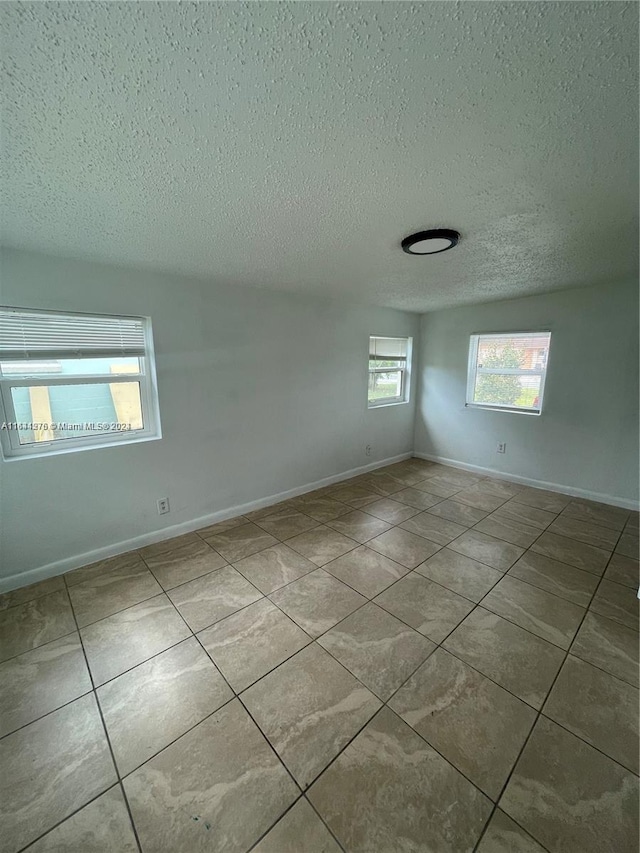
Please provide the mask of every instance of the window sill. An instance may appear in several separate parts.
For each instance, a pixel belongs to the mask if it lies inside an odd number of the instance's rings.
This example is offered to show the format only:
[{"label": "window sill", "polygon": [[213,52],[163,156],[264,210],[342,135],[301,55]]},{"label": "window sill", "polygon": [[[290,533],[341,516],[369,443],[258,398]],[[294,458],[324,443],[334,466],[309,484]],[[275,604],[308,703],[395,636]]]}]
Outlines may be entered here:
[{"label": "window sill", "polygon": [[409,402],[409,400],[401,400],[397,401],[381,403],[373,403],[375,404],[368,403],[368,410],[393,407],[396,406],[407,405]]},{"label": "window sill", "polygon": [[159,440],[162,438],[162,434],[153,434],[124,440],[123,439],[71,447],[57,447],[53,449],[41,450],[35,450],[9,455],[4,451],[2,457],[2,461],[7,462],[14,462],[22,460],[35,459],[40,459],[80,452],[100,450],[100,449],[117,447]]},{"label": "window sill", "polygon": [[541,410],[530,409],[515,407],[494,406],[482,404],[469,403],[465,403],[465,408],[475,410],[483,410],[497,412],[521,414],[527,415],[540,416]]}]

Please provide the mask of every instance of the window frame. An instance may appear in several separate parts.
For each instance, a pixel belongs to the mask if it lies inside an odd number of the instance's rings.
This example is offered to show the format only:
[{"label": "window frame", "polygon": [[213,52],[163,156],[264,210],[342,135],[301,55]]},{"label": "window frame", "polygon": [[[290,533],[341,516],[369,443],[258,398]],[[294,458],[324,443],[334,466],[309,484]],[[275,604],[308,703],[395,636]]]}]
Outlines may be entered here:
[{"label": "window frame", "polygon": [[[547,329],[533,331],[478,333],[470,335],[467,375],[466,395],[465,408],[478,409],[538,416],[542,414],[545,386],[551,348],[551,331]],[[481,340],[495,338],[532,338],[548,336],[547,355],[544,367],[527,369],[515,368],[482,368],[478,371],[477,363],[478,351]],[[487,403],[475,402],[474,397],[477,377],[479,372],[486,375],[497,374],[501,375],[534,376],[540,376],[539,400],[539,408],[513,406]]]},{"label": "window frame", "polygon": [[[368,340],[368,347],[367,402],[367,409],[373,409],[401,405],[409,402],[411,369],[412,347],[413,338],[409,336],[398,336],[370,334]],[[406,356],[394,357],[398,361],[404,360],[404,367],[390,368],[370,368],[371,357],[371,339],[383,340],[406,341]],[[382,398],[373,401],[369,399],[369,382],[371,375],[381,373],[401,373],[401,392],[399,396]]]},{"label": "window frame", "polygon": [[[90,317],[119,320],[141,321],[144,340],[144,356],[138,356],[139,372],[115,374],[67,374],[42,372],[39,376],[0,375],[0,425],[18,422],[11,392],[11,388],[48,387],[57,386],[129,383],[136,382],[139,387],[143,428],[134,430],[115,430],[86,435],[20,444],[18,429],[0,429],[0,446],[4,461],[15,461],[19,459],[44,457],[86,450],[162,439],[152,326],[150,317],[118,314],[101,314],[85,312],[74,312],[0,306],[0,311],[35,314],[56,315],[63,317]],[[56,360],[51,357],[46,359],[34,357],[22,360],[38,362]],[[77,359],[84,359],[111,357],[106,355],[93,356],[89,353]],[[114,350],[113,358],[122,356]]]}]

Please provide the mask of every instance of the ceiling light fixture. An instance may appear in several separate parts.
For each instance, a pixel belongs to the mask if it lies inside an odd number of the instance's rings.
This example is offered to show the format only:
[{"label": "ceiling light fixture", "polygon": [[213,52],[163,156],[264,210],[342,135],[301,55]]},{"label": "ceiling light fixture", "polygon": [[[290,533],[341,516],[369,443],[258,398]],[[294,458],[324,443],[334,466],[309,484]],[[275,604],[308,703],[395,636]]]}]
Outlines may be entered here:
[{"label": "ceiling light fixture", "polygon": [[403,239],[401,245],[404,252],[414,255],[429,255],[443,252],[456,246],[460,238],[460,234],[456,231],[448,229],[432,229],[414,234]]}]

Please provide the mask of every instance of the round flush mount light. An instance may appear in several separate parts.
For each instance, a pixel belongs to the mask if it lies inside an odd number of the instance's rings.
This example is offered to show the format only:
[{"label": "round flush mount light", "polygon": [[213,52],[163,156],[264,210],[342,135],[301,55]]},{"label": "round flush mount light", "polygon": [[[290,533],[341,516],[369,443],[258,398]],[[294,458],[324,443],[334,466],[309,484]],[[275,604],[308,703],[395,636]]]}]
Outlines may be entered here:
[{"label": "round flush mount light", "polygon": [[448,229],[432,229],[414,234],[403,239],[401,245],[404,252],[414,255],[428,255],[443,252],[456,246],[460,238],[460,234],[456,231]]}]

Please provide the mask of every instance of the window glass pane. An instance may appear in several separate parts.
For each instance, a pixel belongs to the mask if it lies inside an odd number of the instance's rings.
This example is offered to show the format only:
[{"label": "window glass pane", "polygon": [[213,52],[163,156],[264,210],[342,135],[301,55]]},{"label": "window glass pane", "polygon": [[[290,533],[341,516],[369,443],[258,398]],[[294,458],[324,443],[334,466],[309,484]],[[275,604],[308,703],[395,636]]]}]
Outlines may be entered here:
[{"label": "window glass pane", "polygon": [[402,393],[402,371],[391,371],[387,373],[369,373],[369,402],[385,399],[396,399],[401,397]]},{"label": "window glass pane", "polygon": [[12,387],[11,392],[17,423],[20,444],[29,444],[105,434],[117,435],[126,432],[143,429],[143,421],[139,382],[110,383]]},{"label": "window glass pane", "polygon": [[3,376],[14,377],[64,376],[97,375],[120,375],[140,372],[140,359],[136,357],[113,356],[104,358],[62,359],[56,359],[0,362],[0,370]]},{"label": "window glass pane", "polygon": [[500,369],[507,368],[519,368],[524,370],[545,369],[550,335],[480,336],[478,344],[477,367],[482,368]]},{"label": "window glass pane", "polygon": [[493,374],[478,374],[476,378],[473,403],[536,409],[540,409],[540,397],[541,375],[524,375],[491,373]]},{"label": "window glass pane", "polygon": [[371,370],[384,367],[400,369],[405,367],[406,363],[404,359],[384,359],[379,357],[377,358],[370,358],[369,363],[369,369]]}]

